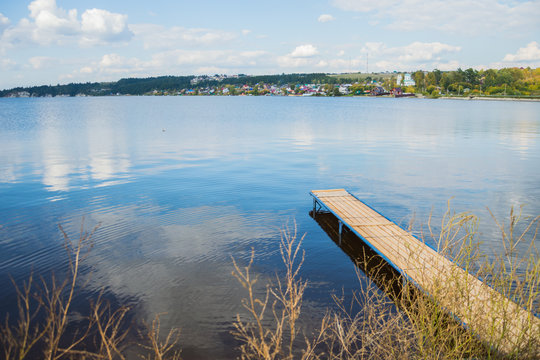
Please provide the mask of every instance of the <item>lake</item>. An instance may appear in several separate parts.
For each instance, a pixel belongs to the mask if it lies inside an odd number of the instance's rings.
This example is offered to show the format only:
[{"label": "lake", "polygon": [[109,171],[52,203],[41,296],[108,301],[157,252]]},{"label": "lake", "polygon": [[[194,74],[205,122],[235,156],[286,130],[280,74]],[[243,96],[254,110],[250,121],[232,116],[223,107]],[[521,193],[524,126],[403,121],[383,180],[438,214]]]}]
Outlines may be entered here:
[{"label": "lake", "polygon": [[256,255],[254,270],[260,277],[261,288],[283,270],[279,253],[280,229],[287,225],[306,235],[303,245],[305,260],[301,275],[309,281],[303,311],[317,318],[332,304],[331,294],[351,291],[358,285],[353,263],[308,214],[312,208],[311,189],[346,188],[392,220],[405,225],[413,215],[417,223],[425,224],[431,211],[436,222],[441,219],[449,199],[455,211],[471,211],[479,216],[482,249],[488,253],[500,251],[499,236],[487,208],[500,220],[507,219],[511,207],[523,205],[523,216],[540,215],[540,102],[483,101],[373,98],[262,97],[96,97],[92,98],[0,99],[0,317],[15,308],[15,293],[10,277],[19,284],[31,274],[64,273],[68,264],[59,224],[76,240],[82,220],[87,230],[101,224],[94,237],[95,244],[82,269],[85,285],[77,305],[102,292],[114,303],[132,306],[138,320],[151,321],[155,314],[162,313],[162,327],[180,327],[184,359],[235,359],[235,343],[230,333],[236,314],[243,313],[241,300],[246,294],[231,274],[233,257],[241,264],[246,264],[253,248]]}]

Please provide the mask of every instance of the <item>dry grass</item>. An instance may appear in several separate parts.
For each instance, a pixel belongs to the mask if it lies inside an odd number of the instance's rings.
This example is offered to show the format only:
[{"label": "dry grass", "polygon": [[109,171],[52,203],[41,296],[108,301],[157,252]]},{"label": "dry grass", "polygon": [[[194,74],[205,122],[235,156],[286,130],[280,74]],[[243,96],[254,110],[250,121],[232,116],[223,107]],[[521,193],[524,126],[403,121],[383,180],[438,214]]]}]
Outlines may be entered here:
[{"label": "dry grass", "polygon": [[[254,259],[254,250],[247,266],[241,268],[233,258],[234,269],[233,274],[248,292],[248,297],[242,300],[242,305],[250,316],[250,321],[243,321],[239,314],[234,325],[235,329],[233,335],[242,342],[241,349],[241,359],[293,359],[296,352],[295,343],[298,333],[297,322],[300,315],[303,295],[308,282],[299,278],[299,272],[304,260],[304,252],[300,248],[304,235],[298,241],[295,226],[292,234],[287,227],[281,234],[280,253],[286,269],[285,275],[283,279],[276,277],[276,286],[267,285],[264,298],[255,298],[255,285],[258,279],[252,275],[251,269]],[[272,316],[272,326],[265,326],[265,316]]]},{"label": "dry grass", "polygon": [[[496,256],[486,256],[480,252],[477,240],[477,217],[467,213],[458,214],[448,211],[443,217],[438,231],[434,231],[430,219],[427,233],[438,246],[438,250],[453,260],[466,271],[477,275],[496,290],[485,302],[495,312],[488,314],[473,313],[467,301],[480,301],[467,292],[469,277],[464,277],[461,270],[444,274],[444,282],[435,281],[427,293],[408,282],[399,274],[389,277],[384,264],[374,266],[373,255],[359,255],[359,268],[364,269],[370,278],[365,281],[359,271],[359,287],[346,304],[345,297],[334,297],[336,309],[327,313],[311,336],[298,333],[297,324],[301,314],[302,295],[308,284],[297,276],[303,261],[303,253],[300,248],[303,237],[297,240],[296,230],[283,232],[280,248],[286,271],[284,279],[276,278],[276,285],[268,285],[264,298],[255,298],[254,287],[257,280],[251,273],[254,255],[247,266],[241,267],[234,261],[234,274],[249,294],[243,303],[249,318],[236,317],[234,336],[243,343],[240,348],[242,359],[445,359],[500,359],[536,359],[540,354],[540,321],[532,313],[538,313],[540,272],[540,257],[534,245],[539,225],[539,216],[526,222],[521,232],[517,231],[523,219],[512,210],[507,228],[494,220],[501,231],[501,239],[505,252]],[[461,314],[467,321],[467,328],[446,309],[456,300],[467,310]],[[526,240],[530,243],[524,257],[518,257],[515,247]],[[509,338],[508,331],[510,324],[515,324],[518,317],[519,334]],[[469,329],[482,329],[483,334],[475,333]],[[522,307],[529,315],[523,318]],[[270,316],[272,321],[265,321],[265,316]],[[304,341],[295,341],[302,336]]]},{"label": "dry grass", "polygon": [[[74,242],[60,225],[60,230],[63,235],[65,248],[68,256],[69,272],[64,280],[60,281],[52,274],[50,281],[43,278],[36,282],[32,274],[20,287],[14,283],[17,294],[18,313],[16,319],[10,321],[9,314],[0,329],[0,345],[3,359],[33,359],[37,358],[49,360],[66,359],[125,359],[124,351],[128,345],[126,341],[130,328],[126,321],[126,316],[130,310],[127,306],[113,310],[110,304],[102,300],[101,296],[89,304],[90,313],[77,322],[73,318],[73,300],[77,290],[81,262],[87,257],[93,246],[93,236],[98,227],[94,227],[91,232],[85,231],[83,219],[78,240]],[[156,317],[151,326],[147,326],[147,333],[139,344],[142,349],[141,358],[148,359],[179,359],[179,353],[176,349],[178,338],[178,330],[174,329],[167,335],[165,341],[161,342],[159,332],[159,317]]]},{"label": "dry grass", "polygon": [[180,334],[179,329],[175,328],[171,329],[163,341],[160,335],[160,316],[158,313],[154,319],[151,326],[146,325],[147,330],[143,337],[147,339],[149,344],[138,344],[148,351],[146,355],[141,355],[141,358],[151,360],[151,359],[158,360],[170,359],[171,360],[180,360],[180,350],[178,350],[176,346],[179,340]]}]

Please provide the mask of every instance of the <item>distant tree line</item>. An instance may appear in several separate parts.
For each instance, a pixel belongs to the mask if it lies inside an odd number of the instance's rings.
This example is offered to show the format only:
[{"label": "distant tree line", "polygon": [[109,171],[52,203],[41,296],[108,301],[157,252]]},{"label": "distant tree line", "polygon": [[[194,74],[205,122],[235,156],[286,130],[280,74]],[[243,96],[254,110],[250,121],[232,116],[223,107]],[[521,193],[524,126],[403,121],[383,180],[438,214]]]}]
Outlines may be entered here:
[{"label": "distant tree line", "polygon": [[510,68],[481,70],[477,70],[470,68],[463,71],[460,67],[458,70],[443,72],[439,70],[435,70],[430,72],[418,71],[412,73],[412,77],[416,84],[415,88],[416,92],[420,92],[432,95],[442,94],[463,95],[500,95],[513,96],[517,95],[534,96],[540,96],[540,68],[535,69],[527,68]]},{"label": "distant tree line", "polygon": [[41,97],[48,96],[73,96],[80,95],[95,96],[114,95],[118,94],[123,95],[140,95],[149,94],[154,91],[171,93],[182,90],[221,86],[240,86],[245,85],[254,86],[260,83],[274,84],[278,85],[298,83],[298,84],[309,83],[326,83],[333,80],[325,74],[319,73],[311,74],[292,74],[270,75],[227,77],[224,81],[211,80],[211,78],[203,76],[196,84],[191,84],[195,76],[166,76],[143,78],[126,78],[115,82],[73,83],[62,85],[48,85],[29,87],[19,87],[0,91],[0,97],[5,97],[15,93],[27,92],[31,96]]}]

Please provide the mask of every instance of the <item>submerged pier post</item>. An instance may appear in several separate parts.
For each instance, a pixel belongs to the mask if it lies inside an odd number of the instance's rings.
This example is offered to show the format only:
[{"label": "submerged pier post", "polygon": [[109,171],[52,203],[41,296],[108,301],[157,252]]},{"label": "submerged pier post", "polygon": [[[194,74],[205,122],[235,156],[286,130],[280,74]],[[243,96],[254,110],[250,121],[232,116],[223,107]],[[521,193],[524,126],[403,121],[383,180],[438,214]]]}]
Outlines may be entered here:
[{"label": "submerged pier post", "polygon": [[342,234],[343,226],[343,222],[341,220],[337,220],[339,221],[339,246],[341,246]]}]

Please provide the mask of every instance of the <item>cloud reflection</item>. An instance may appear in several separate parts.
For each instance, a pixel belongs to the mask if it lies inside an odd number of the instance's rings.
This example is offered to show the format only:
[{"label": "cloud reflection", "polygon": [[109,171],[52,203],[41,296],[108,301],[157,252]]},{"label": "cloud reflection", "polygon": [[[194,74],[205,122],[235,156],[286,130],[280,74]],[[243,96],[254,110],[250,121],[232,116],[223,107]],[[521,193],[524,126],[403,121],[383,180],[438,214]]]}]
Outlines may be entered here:
[{"label": "cloud reflection", "polygon": [[69,191],[70,174],[74,173],[75,164],[67,159],[70,155],[69,148],[69,143],[59,130],[53,127],[46,127],[40,134],[41,139],[40,144],[43,170],[42,181],[46,188],[51,191]]},{"label": "cloud reflection", "polygon": [[[279,220],[275,214],[243,214],[231,206],[206,206],[169,210],[155,206],[150,207],[122,206],[100,213],[92,213],[87,220],[88,224],[101,222],[101,227],[96,234],[96,246],[85,262],[93,268],[89,284],[97,292],[104,288],[113,293],[121,299],[137,299],[137,318],[149,322],[157,313],[167,313],[162,318],[162,325],[164,330],[174,326],[182,328],[182,343],[202,350],[219,348],[221,333],[226,332],[236,314],[242,312],[241,300],[245,295],[240,285],[232,275],[232,255],[242,264],[247,263],[253,245],[267,257],[273,253],[277,255],[279,236],[276,225]],[[69,232],[77,233],[78,221],[75,216],[66,226]],[[269,275],[261,274],[259,291],[263,291],[272,270]],[[266,246],[272,247],[272,251],[264,251]],[[227,348],[226,344],[222,344],[223,349]]]}]

